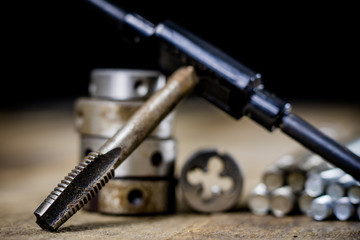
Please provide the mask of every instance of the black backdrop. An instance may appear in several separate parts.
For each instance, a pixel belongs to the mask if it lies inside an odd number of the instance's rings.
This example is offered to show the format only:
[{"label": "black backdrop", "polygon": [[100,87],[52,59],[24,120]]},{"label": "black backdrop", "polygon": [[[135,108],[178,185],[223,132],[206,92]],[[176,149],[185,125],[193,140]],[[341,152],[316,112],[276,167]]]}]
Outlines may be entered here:
[{"label": "black backdrop", "polygon": [[[155,22],[170,19],[223,50],[252,69],[262,74],[265,87],[288,101],[308,100],[354,103],[360,104],[359,88],[354,86],[360,82],[358,72],[359,68],[359,15],[355,6],[332,4],[328,3],[320,5],[294,3],[262,4],[257,2],[247,3],[231,1],[167,1],[163,4],[159,1],[112,1],[142,15]],[[2,28],[2,81],[1,108],[17,108],[35,103],[56,101],[65,99],[70,100],[86,95],[90,69],[96,68],[151,68],[155,60],[145,51],[134,46],[127,45],[122,42],[116,25],[84,0],[68,0],[64,1],[13,1],[2,6],[3,15]]]}]

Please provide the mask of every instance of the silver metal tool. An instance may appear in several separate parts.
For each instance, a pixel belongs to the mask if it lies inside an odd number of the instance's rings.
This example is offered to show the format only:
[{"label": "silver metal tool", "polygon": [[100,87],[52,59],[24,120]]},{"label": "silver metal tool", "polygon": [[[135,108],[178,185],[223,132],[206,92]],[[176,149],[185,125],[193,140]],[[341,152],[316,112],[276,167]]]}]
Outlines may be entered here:
[{"label": "silver metal tool", "polygon": [[348,197],[342,197],[335,201],[334,206],[334,214],[338,220],[345,221],[349,219],[353,216],[355,212],[355,208],[353,204],[350,201]]},{"label": "silver metal tool", "polygon": [[255,187],[250,194],[248,200],[248,206],[253,214],[262,216],[267,214],[269,212],[270,208],[270,194],[265,184],[261,183],[256,186]]},{"label": "silver metal tool", "polygon": [[226,211],[236,207],[240,200],[242,188],[243,180],[241,169],[238,163],[228,154],[221,154],[217,151],[212,149],[200,150],[194,154],[187,160],[182,169],[180,179],[180,185],[184,199],[187,205],[192,209],[199,212],[203,212],[207,213],[214,212]]},{"label": "silver metal tool", "polygon": [[321,221],[326,219],[333,215],[333,201],[331,197],[327,195],[323,195],[323,196],[317,198],[313,200],[311,208],[311,212],[312,216],[315,220]]},{"label": "silver metal tool", "polygon": [[285,186],[278,188],[272,192],[271,191],[270,206],[271,210],[273,214],[277,217],[282,217],[286,215],[291,212],[294,208],[295,202],[295,195],[294,195],[290,186]]},{"label": "silver metal tool", "polygon": [[90,153],[54,190],[34,212],[38,225],[44,229],[54,231],[70,218],[74,214],[86,204],[114,175],[114,171],[137,147],[154,129],[160,122],[180,101],[192,91],[198,82],[198,80],[193,67],[183,67],[176,71],[169,79],[165,87],[153,95],[129,120],[126,125],[111,138],[95,153]]}]

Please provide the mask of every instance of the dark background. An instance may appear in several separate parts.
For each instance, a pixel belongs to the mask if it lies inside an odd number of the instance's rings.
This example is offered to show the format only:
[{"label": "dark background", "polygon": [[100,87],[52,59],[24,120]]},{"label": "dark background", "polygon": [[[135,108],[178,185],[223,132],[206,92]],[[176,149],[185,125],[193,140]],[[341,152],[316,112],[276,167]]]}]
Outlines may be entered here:
[{"label": "dark background", "polygon": [[[309,101],[360,104],[359,88],[355,86],[359,81],[359,15],[355,6],[325,3],[320,5],[308,4],[261,4],[256,2],[248,3],[229,1],[205,1],[167,1],[163,3],[156,1],[112,1],[155,22],[170,19],[221,49],[252,69],[262,74],[265,87],[288,101]],[[65,100],[70,101],[86,95],[90,70],[96,68],[151,68],[156,59],[137,47],[126,44],[121,40],[117,25],[84,0],[68,0],[66,1],[12,1],[2,6],[3,15],[2,30],[2,90],[0,107],[4,109],[17,109]]]}]

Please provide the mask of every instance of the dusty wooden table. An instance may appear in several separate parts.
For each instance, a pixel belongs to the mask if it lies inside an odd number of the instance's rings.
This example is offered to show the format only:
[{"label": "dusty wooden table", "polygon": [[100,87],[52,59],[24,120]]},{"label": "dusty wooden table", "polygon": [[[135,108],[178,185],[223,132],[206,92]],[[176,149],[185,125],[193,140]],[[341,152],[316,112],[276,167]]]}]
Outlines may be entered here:
[{"label": "dusty wooden table", "polygon": [[[108,216],[81,211],[74,216],[55,234],[41,230],[36,224],[33,212],[36,208],[59,181],[74,167],[78,160],[79,140],[73,126],[71,111],[55,110],[34,110],[19,112],[0,112],[0,239],[234,239],[238,238],[261,239],[360,239],[360,221],[341,222],[333,220],[317,222],[306,216],[291,216],[283,218],[277,218],[270,215],[263,217],[254,216],[245,209],[234,212],[204,215],[188,212],[178,199],[179,211],[172,215],[133,217]],[[175,131],[175,135],[178,140],[178,156],[176,170],[177,175],[184,161],[195,151],[204,147],[215,147],[230,154],[240,162],[245,176],[245,183],[242,202],[244,206],[248,192],[260,181],[260,176],[265,167],[269,165],[283,155],[302,148],[299,145],[279,132],[269,133],[248,119],[234,121],[224,114],[201,100],[192,102],[188,101],[183,104],[178,111]],[[343,139],[354,134],[360,135],[360,112],[359,106],[295,104],[294,110],[316,126],[330,129],[330,134],[336,133],[337,138]]]}]

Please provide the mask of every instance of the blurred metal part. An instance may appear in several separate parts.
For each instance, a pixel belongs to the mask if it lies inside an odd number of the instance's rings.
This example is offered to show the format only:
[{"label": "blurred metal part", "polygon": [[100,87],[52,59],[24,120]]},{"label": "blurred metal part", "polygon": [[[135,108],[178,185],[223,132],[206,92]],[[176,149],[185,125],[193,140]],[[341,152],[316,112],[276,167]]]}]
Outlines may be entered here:
[{"label": "blurred metal part", "polygon": [[358,138],[352,141],[348,144],[347,145],[348,149],[352,151],[354,153],[360,156],[360,138]]},{"label": "blurred metal part", "polygon": [[337,180],[345,174],[341,169],[337,168],[333,168],[333,169],[326,170],[319,173],[313,173],[309,175],[305,183],[305,191],[308,195],[313,197],[317,197],[324,193],[328,184]]},{"label": "blurred metal part", "polygon": [[360,184],[358,183],[352,186],[348,189],[347,195],[352,203],[355,204],[360,204]]},{"label": "blurred metal part", "polygon": [[351,175],[347,174],[345,174],[334,182],[332,182],[328,185],[326,190],[326,194],[330,196],[335,200],[336,200],[346,195],[348,189],[353,186],[357,184],[357,182]]},{"label": "blurred metal part", "polygon": [[270,165],[264,172],[262,178],[263,183],[264,183],[269,190],[270,191],[274,190],[284,185],[285,180],[284,179],[284,175],[285,175],[284,171],[280,169],[275,165]]},{"label": "blurred metal part", "polygon": [[[180,185],[185,202],[191,209],[200,212],[207,212],[205,213],[226,211],[236,207],[240,200],[243,182],[243,177],[239,163],[227,154],[221,154],[216,151],[218,150],[209,149],[198,151],[187,160],[182,169],[180,179]],[[204,198],[203,194],[210,182],[206,182],[206,187],[201,180],[192,184],[188,174],[194,171],[199,171],[199,173],[207,174],[209,169],[209,162],[214,158],[221,160],[222,168],[216,169],[217,176],[209,176],[212,177],[217,177],[219,179],[225,178],[232,181],[231,188],[223,190],[217,183],[211,186],[210,186],[212,194],[209,198]]]},{"label": "blurred metal part", "polygon": [[270,207],[273,214],[277,217],[282,217],[286,215],[292,211],[294,207],[295,203],[295,195],[294,195],[290,186],[284,186],[279,188],[278,188],[271,192],[270,203]]},{"label": "blurred metal part", "polygon": [[[141,107],[144,102],[142,101],[114,101],[92,98],[79,98],[75,104],[75,125],[78,132],[82,134],[109,138],[113,136],[118,130],[122,128],[135,112]],[[151,134],[152,137],[164,138],[164,139],[172,137],[173,132],[173,122],[175,113],[171,113],[163,120]]]},{"label": "blurred metal part", "polygon": [[352,186],[357,184],[359,182],[355,180],[351,175],[347,174],[346,174],[344,175],[337,180],[337,184],[338,183],[343,187],[346,189],[347,189]]},{"label": "blurred metal part", "polygon": [[311,209],[312,217],[316,220],[321,221],[326,219],[333,215],[333,201],[331,197],[327,195],[323,195],[323,196],[317,198],[313,200],[311,207]]},{"label": "blurred metal part", "polygon": [[329,183],[332,182],[334,182],[341,178],[341,177],[345,175],[345,172],[339,168],[335,168],[320,172],[320,175],[322,179]]},{"label": "blurred metal part", "polygon": [[299,170],[293,170],[287,174],[286,179],[286,185],[290,186],[291,187],[293,192],[296,193],[300,193],[304,188],[305,183],[306,179],[306,176],[304,172]]},{"label": "blurred metal part", "polygon": [[323,194],[325,190],[325,182],[321,177],[319,174],[316,173],[310,174],[305,183],[305,193],[312,197],[317,197]]},{"label": "blurred metal part", "polygon": [[290,171],[295,170],[298,168],[298,164],[299,158],[298,154],[292,154],[290,155],[285,155],[280,158],[280,159],[275,162],[274,166],[275,166],[279,169],[285,171]]},{"label": "blurred metal part", "polygon": [[334,214],[338,220],[345,221],[349,219],[353,216],[355,212],[355,208],[351,202],[350,201],[348,197],[342,197],[335,201],[334,206]]},{"label": "blurred metal part", "polygon": [[259,216],[265,215],[269,212],[270,208],[270,197],[269,192],[265,184],[261,183],[260,183],[253,189],[248,198],[248,206],[252,213],[256,215],[261,215]]},{"label": "blurred metal part", "polygon": [[[168,139],[146,138],[143,142],[136,150],[129,155],[128,160],[115,169],[115,178],[120,177],[169,177],[174,175],[174,167],[176,155],[176,141],[173,139]],[[84,156],[90,151],[100,148],[108,139],[86,136],[82,136],[82,142],[81,151]]]},{"label": "blurred metal part", "polygon": [[326,188],[326,192],[325,190],[326,195],[330,196],[333,200],[337,200],[341,198],[345,195],[345,190],[339,183],[335,182],[332,183],[330,183]]},{"label": "blurred metal part", "polygon": [[89,210],[108,214],[121,215],[129,215],[169,213],[173,212],[175,209],[175,193],[174,182],[173,180],[129,179],[112,179],[98,194],[90,203]]},{"label": "blurred metal part", "polygon": [[357,208],[357,214],[359,221],[360,219],[360,204]]},{"label": "blurred metal part", "polygon": [[164,75],[156,71],[133,69],[96,69],[91,72],[91,81],[89,87],[90,96],[98,98],[104,98],[114,100],[145,100],[161,88],[165,86],[166,80]]},{"label": "blurred metal part", "polygon": [[303,161],[299,163],[299,169],[300,169],[308,173],[315,173],[327,170],[334,168],[334,166],[327,162],[321,157],[318,155],[314,154],[310,156]]},{"label": "blurred metal part", "polygon": [[300,210],[302,213],[308,215],[306,216],[311,216],[311,209],[312,201],[316,198],[309,196],[306,192],[302,192],[298,199],[298,206]]}]

